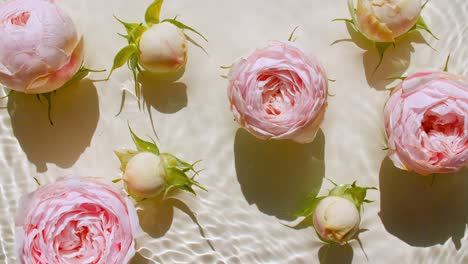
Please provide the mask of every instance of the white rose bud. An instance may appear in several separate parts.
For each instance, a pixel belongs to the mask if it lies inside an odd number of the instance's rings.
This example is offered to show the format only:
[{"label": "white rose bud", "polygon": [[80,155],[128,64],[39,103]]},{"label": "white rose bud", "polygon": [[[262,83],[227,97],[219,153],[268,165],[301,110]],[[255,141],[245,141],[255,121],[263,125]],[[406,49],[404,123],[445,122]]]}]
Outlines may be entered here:
[{"label": "white rose bud", "polygon": [[318,234],[323,240],[344,244],[354,236],[359,229],[360,219],[360,215],[356,206],[349,200],[341,197],[333,196],[329,196],[320,201],[315,211],[313,220],[314,226]]},{"label": "white rose bud", "polygon": [[159,156],[148,152],[141,152],[129,160],[122,178],[125,184],[127,189],[130,193],[142,198],[151,198],[160,194],[164,187],[165,181],[164,179],[165,173]]},{"label": "white rose bud", "polygon": [[182,30],[176,26],[168,22],[165,22],[153,25],[146,31],[142,34],[139,44],[139,62],[147,71],[158,73],[167,73],[176,72],[182,68],[187,62],[187,40]]},{"label": "white rose bud", "polygon": [[420,15],[422,9],[421,0],[358,0],[358,4],[356,10],[356,25],[362,33],[371,40],[378,42],[393,42],[395,38],[404,34],[410,30],[416,23]]}]

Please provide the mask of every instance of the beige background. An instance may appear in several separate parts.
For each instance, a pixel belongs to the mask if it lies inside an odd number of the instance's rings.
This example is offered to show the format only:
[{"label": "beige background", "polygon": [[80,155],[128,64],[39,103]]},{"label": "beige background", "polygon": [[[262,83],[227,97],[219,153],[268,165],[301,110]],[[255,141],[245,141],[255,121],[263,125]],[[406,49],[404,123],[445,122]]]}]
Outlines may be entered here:
[{"label": "beige background", "polygon": [[[78,85],[59,90],[54,98],[53,115],[55,126],[49,126],[45,108],[31,96],[17,95],[9,99],[10,111],[0,110],[0,263],[16,263],[14,247],[14,216],[18,197],[37,188],[34,177],[44,184],[68,174],[105,176],[112,180],[119,175],[119,163],[112,151],[119,147],[133,147],[126,126],[128,120],[139,134],[155,137],[150,122],[151,117],[163,150],[173,153],[188,161],[202,159],[205,170],[198,180],[210,190],[195,197],[181,193],[162,203],[145,203],[146,211],[138,213],[146,235],[138,240],[139,254],[133,263],[318,263],[325,250],[311,228],[296,230],[282,225],[298,223],[288,215],[308,192],[322,185],[322,193],[332,186],[324,177],[345,183],[358,179],[358,184],[378,187],[380,191],[369,192],[369,198],[376,202],[366,206],[362,216],[362,227],[370,230],[361,234],[362,250],[356,241],[330,252],[330,263],[468,263],[468,238],[466,230],[468,206],[466,172],[438,177],[431,187],[431,179],[399,171],[386,158],[382,110],[388,95],[385,78],[425,70],[442,69],[447,54],[452,53],[450,71],[467,76],[468,1],[464,0],[431,0],[422,15],[440,40],[436,41],[425,33],[408,37],[387,53],[383,65],[375,75],[370,74],[377,62],[377,53],[357,36],[352,43],[345,24],[329,22],[334,18],[349,17],[345,1],[290,0],[286,1],[254,0],[169,0],[163,8],[163,17],[170,18],[180,14],[180,20],[200,30],[209,40],[208,44],[191,34],[207,50],[208,55],[191,44],[185,75],[175,83],[166,83],[144,78],[143,91],[148,103],[145,112],[138,111],[135,100],[128,95],[123,114],[117,117],[123,87],[130,86],[131,72],[125,68],[117,71],[108,83],[95,83],[85,80]],[[219,68],[272,39],[286,39],[294,26],[299,26],[296,40],[322,61],[330,77],[338,80],[330,86],[329,108],[322,130],[315,142],[306,146],[289,142],[261,142],[238,128],[230,112],[226,92],[227,81],[219,76],[226,73]],[[110,68],[115,53],[126,43],[115,34],[123,29],[112,17],[113,13],[126,21],[142,21],[145,9],[151,1],[105,0],[58,0],[77,20],[86,39],[86,66],[93,68]]]}]

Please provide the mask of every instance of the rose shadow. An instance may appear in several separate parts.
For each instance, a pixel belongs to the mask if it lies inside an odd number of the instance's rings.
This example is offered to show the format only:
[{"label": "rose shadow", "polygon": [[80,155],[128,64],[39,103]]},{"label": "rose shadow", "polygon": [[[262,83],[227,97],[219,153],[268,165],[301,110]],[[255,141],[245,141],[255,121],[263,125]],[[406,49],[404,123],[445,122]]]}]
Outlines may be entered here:
[{"label": "rose shadow", "polygon": [[377,68],[380,56],[376,48],[372,42],[364,37],[361,33],[357,32],[353,27],[346,23],[347,30],[351,38],[349,39],[340,39],[333,42],[332,45],[344,42],[352,42],[365,51],[363,55],[363,64],[368,85],[377,90],[384,90],[389,88],[388,85],[395,81],[388,79],[402,76],[408,68],[411,62],[411,53],[415,52],[413,44],[426,44],[430,46],[421,33],[417,31],[396,40],[396,47],[389,47],[385,53],[380,66]]},{"label": "rose shadow", "polygon": [[197,218],[195,214],[185,203],[178,199],[172,197],[164,199],[158,198],[146,200],[139,202],[137,211],[139,218],[140,225],[143,231],[153,238],[159,238],[164,236],[171,227],[174,215],[174,208],[178,209],[186,214],[197,225],[200,234],[205,240],[209,247],[214,251],[216,251],[211,241],[207,238],[206,233]]},{"label": "rose shadow", "polygon": [[325,245],[320,248],[318,254],[318,263],[326,264],[327,263],[333,264],[336,263],[344,264],[348,264],[352,263],[353,257],[354,255],[353,248],[348,244],[343,245],[343,246],[335,244],[330,248],[329,249],[329,245]]},{"label": "rose shadow", "polygon": [[283,220],[291,220],[295,218],[292,214],[298,210],[306,195],[321,187],[325,173],[324,154],[325,138],[323,132],[319,131],[313,143],[303,145],[290,141],[282,140],[278,141],[272,140],[266,141],[255,138],[243,129],[239,129],[236,134],[234,148],[236,173],[244,196],[249,204],[255,204],[259,210],[267,215],[271,215]]},{"label": "rose shadow", "polygon": [[85,79],[79,82],[75,82],[60,89],[56,93],[52,95],[52,104],[51,115],[54,125],[51,125],[48,119],[46,99],[42,98],[42,103],[37,100],[36,95],[29,95],[16,92],[11,95],[8,101],[8,110],[11,120],[13,132],[23,150],[26,154],[30,162],[34,163],[38,172],[45,172],[47,169],[47,163],[52,163],[62,168],[69,168],[78,160],[81,155],[90,144],[98,123],[99,117],[99,104],[97,91],[95,85],[89,79]]},{"label": "rose shadow", "polygon": [[148,259],[144,257],[138,252],[137,252],[134,257],[130,260],[129,264],[153,264],[157,263],[156,261],[149,259]]},{"label": "rose shadow", "polygon": [[381,210],[379,215],[386,230],[390,233],[412,246],[419,247],[427,247],[444,243],[451,238],[458,251],[461,247],[461,240],[465,234],[465,229],[468,222],[468,210],[467,212],[468,197],[465,193],[468,188],[466,177],[466,170],[454,174],[438,175],[434,178],[422,176],[396,168],[390,159],[386,158],[382,163],[380,171]]}]

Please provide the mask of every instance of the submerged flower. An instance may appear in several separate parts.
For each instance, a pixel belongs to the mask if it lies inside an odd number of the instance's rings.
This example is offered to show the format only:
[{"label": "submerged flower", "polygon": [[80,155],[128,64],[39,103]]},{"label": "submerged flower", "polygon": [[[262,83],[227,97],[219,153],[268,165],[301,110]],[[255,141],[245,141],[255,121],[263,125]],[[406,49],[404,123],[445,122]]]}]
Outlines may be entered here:
[{"label": "submerged flower", "polygon": [[418,20],[422,7],[421,0],[358,0],[356,12],[356,25],[361,32],[363,34],[369,39],[378,42],[393,42],[395,38],[400,36],[407,32],[414,27]]},{"label": "submerged flower", "polygon": [[256,50],[246,58],[239,61],[232,67],[228,76],[229,80],[228,94],[233,114],[238,123],[252,134],[261,139],[290,139],[300,143],[309,143],[314,139],[324,118],[327,105],[328,80],[322,65],[313,57],[309,55],[301,46],[293,42],[270,41],[266,47]]},{"label": "submerged flower", "polygon": [[58,89],[71,79],[80,68],[83,58],[83,44],[70,17],[58,6],[53,1],[43,0],[12,0],[0,6],[0,81],[10,89],[22,92],[35,94],[48,92]]},{"label": "submerged flower", "polygon": [[360,211],[363,204],[372,202],[366,199],[367,190],[377,190],[373,187],[358,187],[355,182],[352,184],[347,184],[337,185],[331,190],[327,196],[318,197],[314,194],[308,198],[302,209],[294,215],[306,217],[303,222],[312,222],[315,230],[322,241],[329,243],[345,244],[352,239],[358,234],[361,220]]},{"label": "submerged flower", "polygon": [[459,171],[468,165],[468,79],[445,72],[421,72],[408,77],[394,90],[385,108],[385,125],[389,146],[389,156],[397,167],[406,170],[415,171],[420,174],[425,175],[436,173],[447,173]]},{"label": "submerged flower", "polygon": [[20,262],[25,264],[40,263],[81,263],[96,264],[100,263],[119,264],[128,263],[135,253],[135,238],[140,229],[135,208],[125,194],[104,183],[102,179],[87,177],[69,177],[41,187],[37,190],[21,199],[16,217],[16,242]]}]

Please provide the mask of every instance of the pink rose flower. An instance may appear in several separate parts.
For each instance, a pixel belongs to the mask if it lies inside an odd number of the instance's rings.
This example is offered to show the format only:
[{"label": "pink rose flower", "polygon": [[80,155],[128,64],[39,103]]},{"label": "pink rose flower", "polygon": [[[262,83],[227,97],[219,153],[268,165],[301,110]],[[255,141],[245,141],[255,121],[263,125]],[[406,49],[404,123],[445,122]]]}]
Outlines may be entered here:
[{"label": "pink rose flower", "polygon": [[22,92],[35,94],[49,92],[57,89],[64,85],[80,68],[83,58],[83,44],[70,17],[52,1],[44,0],[12,0],[0,6],[0,81],[10,89]]},{"label": "pink rose flower", "polygon": [[385,123],[389,144],[389,156],[397,167],[406,170],[415,171],[420,174],[425,175],[436,173],[448,173],[458,171],[468,165],[468,81],[462,77],[444,72],[424,72],[415,74],[405,79],[393,92],[385,108]]},{"label": "pink rose flower", "polygon": [[86,263],[119,264],[128,263],[135,253],[135,237],[139,231],[138,219],[135,208],[125,194],[104,183],[98,178],[71,177],[59,180],[54,183],[43,186],[34,192],[22,198],[20,202],[16,217],[16,243],[21,263]]},{"label": "pink rose flower", "polygon": [[308,143],[313,141],[324,117],[327,106],[327,99],[328,81],[324,69],[316,59],[308,55],[302,47],[293,42],[271,41],[266,47],[258,49],[246,58],[242,59],[231,68],[229,75],[229,81],[228,94],[233,114],[242,127],[258,138],[263,139],[290,139],[300,143]]}]

